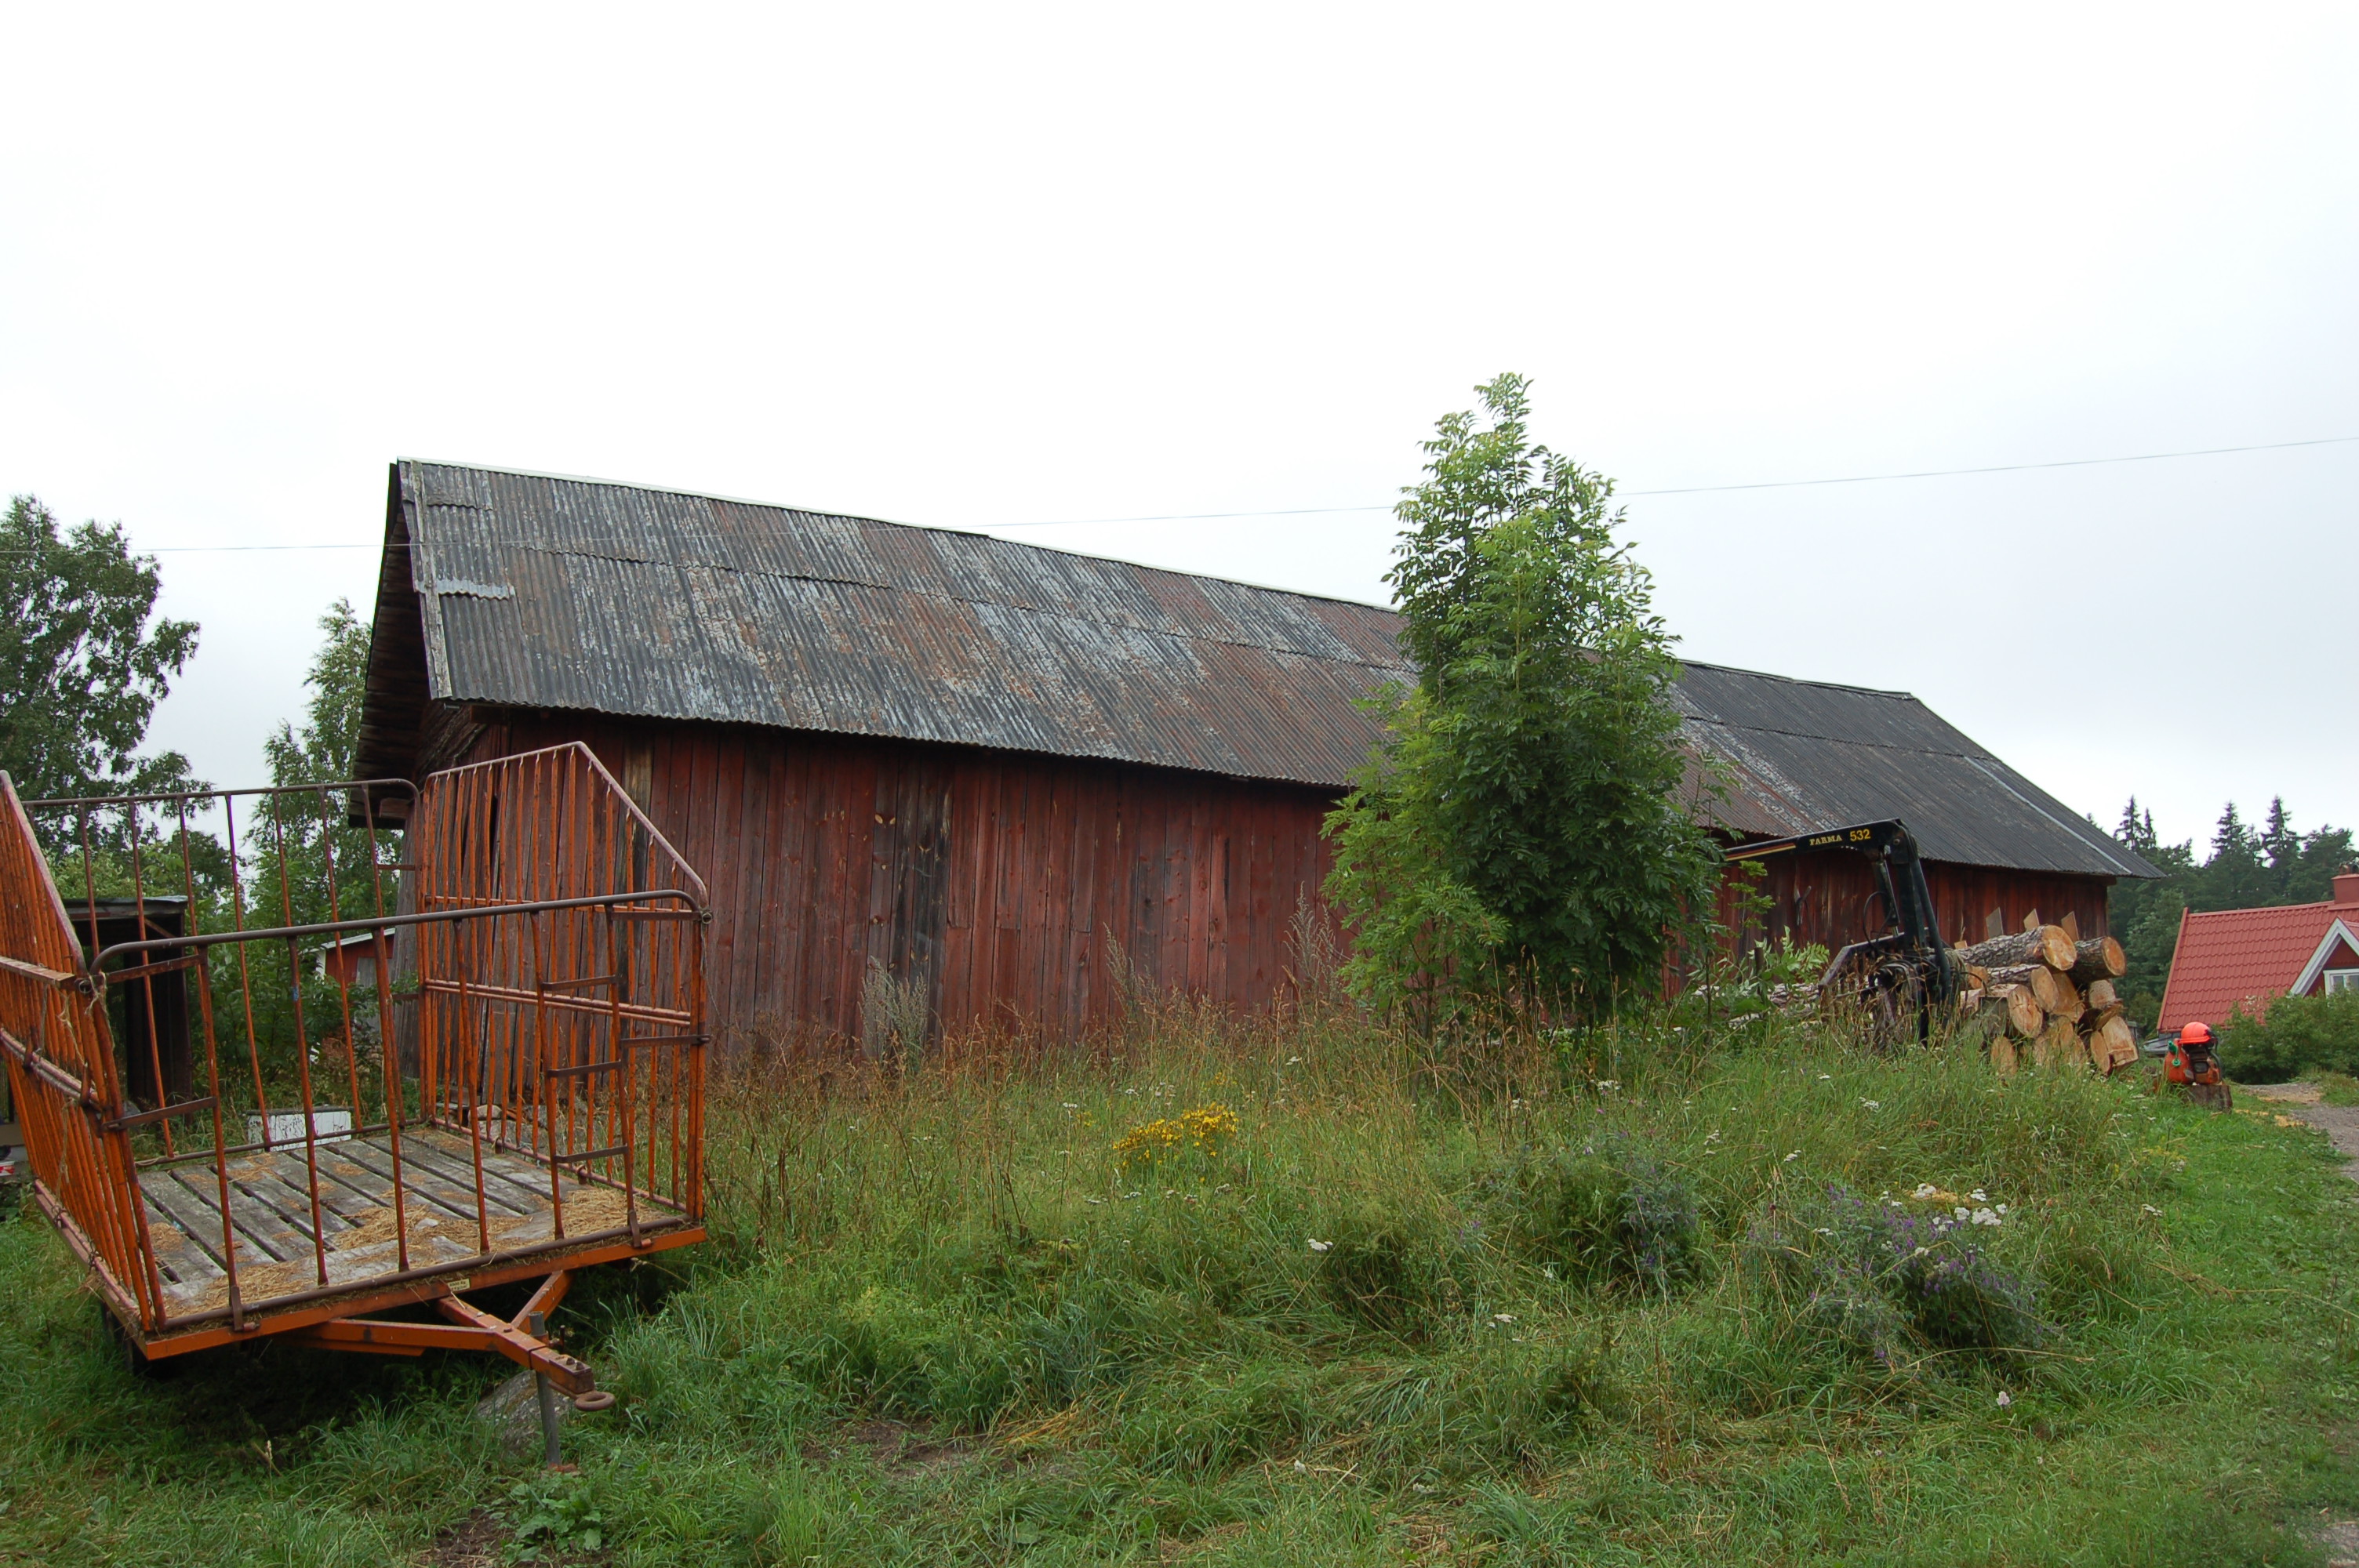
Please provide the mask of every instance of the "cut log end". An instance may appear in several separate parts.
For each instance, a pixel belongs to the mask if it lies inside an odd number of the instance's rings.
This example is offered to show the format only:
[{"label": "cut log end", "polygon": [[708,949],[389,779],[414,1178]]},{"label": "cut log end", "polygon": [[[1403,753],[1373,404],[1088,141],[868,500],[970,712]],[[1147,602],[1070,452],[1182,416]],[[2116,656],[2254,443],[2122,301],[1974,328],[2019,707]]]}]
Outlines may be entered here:
[{"label": "cut log end", "polygon": [[2086,986],[2101,980],[2115,979],[2126,973],[2126,957],[2121,943],[2110,936],[2083,940],[2074,945],[2073,961],[2065,967],[2078,983]]},{"label": "cut log end", "polygon": [[2136,1033],[2117,1011],[2090,1033],[2088,1048],[2092,1063],[2099,1071],[2110,1075],[2135,1064],[2140,1056]]},{"label": "cut log end", "polygon": [[2046,1013],[2027,989],[2019,985],[1994,986],[1984,991],[1976,1015],[1987,1038],[2029,1040],[2040,1033],[2046,1023]]}]

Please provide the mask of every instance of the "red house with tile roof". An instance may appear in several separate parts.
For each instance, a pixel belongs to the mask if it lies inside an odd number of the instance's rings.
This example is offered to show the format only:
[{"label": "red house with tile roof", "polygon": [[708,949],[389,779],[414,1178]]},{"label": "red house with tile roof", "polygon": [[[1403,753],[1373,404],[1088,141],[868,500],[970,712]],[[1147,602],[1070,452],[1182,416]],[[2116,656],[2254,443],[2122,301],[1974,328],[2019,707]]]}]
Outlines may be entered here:
[{"label": "red house with tile roof", "polygon": [[2167,1033],[2191,1021],[2218,1025],[2240,1006],[2256,1020],[2265,1016],[2268,1002],[2278,996],[2359,989],[2359,871],[2348,871],[2334,878],[2331,901],[2299,905],[2184,914],[2158,1024]]}]

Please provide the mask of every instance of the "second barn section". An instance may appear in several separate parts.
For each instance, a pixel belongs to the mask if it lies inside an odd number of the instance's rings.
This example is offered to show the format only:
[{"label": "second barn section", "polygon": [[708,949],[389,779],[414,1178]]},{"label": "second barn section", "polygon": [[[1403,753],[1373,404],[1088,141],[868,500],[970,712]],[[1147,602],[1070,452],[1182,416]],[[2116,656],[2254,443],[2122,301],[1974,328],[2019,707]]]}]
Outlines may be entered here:
[{"label": "second barn section", "polygon": [[[864,998],[894,997],[934,1031],[984,1026],[1071,1036],[1116,1014],[1125,987],[1145,982],[1250,1011],[1282,993],[1304,923],[1325,923],[1323,818],[1380,737],[1360,700],[1384,683],[1410,681],[1393,611],[966,534],[604,481],[405,460],[392,465],[357,776],[402,778],[574,740],[587,744],[709,883],[715,913],[707,981],[716,1038],[786,1044],[862,1036]],[[1728,783],[1706,808],[1732,838],[1762,838],[1887,816],[1904,819],[1923,845],[1945,934],[1975,937],[2038,912],[2102,935],[2109,884],[2152,870],[1908,697],[1691,665],[1679,692],[1690,743]],[[1864,864],[1842,854],[1795,858],[1775,871],[1756,931],[1835,945],[1881,929]]]}]

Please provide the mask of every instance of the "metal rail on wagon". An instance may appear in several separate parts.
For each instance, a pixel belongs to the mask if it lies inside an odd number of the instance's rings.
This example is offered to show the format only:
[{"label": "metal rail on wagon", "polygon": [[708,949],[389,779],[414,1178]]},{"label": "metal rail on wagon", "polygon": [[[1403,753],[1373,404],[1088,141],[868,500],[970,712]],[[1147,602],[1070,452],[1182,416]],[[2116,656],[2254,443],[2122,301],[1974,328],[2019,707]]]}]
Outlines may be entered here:
[{"label": "metal rail on wagon", "polygon": [[[39,1207],[82,1263],[136,1356],[150,1361],[277,1333],[324,1348],[416,1356],[433,1346],[495,1351],[538,1373],[554,1462],[553,1388],[592,1409],[605,1401],[588,1366],[557,1349],[544,1325],[575,1270],[702,1239],[705,886],[587,749],[576,743],[406,780],[346,781],[276,789],[26,802],[0,773],[0,1051]],[[467,1292],[539,1278],[525,1310],[504,1319],[462,1299]],[[399,1322],[369,1315],[430,1302],[444,1322]]]}]

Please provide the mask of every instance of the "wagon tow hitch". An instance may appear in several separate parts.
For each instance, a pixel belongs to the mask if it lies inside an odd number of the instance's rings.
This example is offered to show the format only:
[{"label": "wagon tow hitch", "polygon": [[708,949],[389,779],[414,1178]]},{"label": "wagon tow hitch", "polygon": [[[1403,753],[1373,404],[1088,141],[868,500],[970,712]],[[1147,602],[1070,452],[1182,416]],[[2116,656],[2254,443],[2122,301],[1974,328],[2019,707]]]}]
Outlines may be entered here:
[{"label": "wagon tow hitch", "polygon": [[559,1398],[561,1390],[578,1411],[592,1412],[612,1408],[616,1396],[596,1388],[594,1373],[589,1365],[557,1349],[547,1322],[571,1285],[571,1273],[560,1269],[543,1281],[515,1317],[504,1319],[450,1293],[435,1298],[435,1305],[450,1324],[417,1324],[363,1317],[332,1319],[288,1335],[290,1342],[319,1349],[417,1357],[430,1349],[486,1351],[501,1355],[534,1374],[544,1446],[544,1465],[553,1469],[570,1468],[560,1459]]}]

